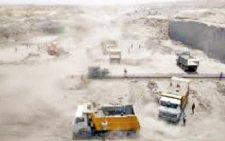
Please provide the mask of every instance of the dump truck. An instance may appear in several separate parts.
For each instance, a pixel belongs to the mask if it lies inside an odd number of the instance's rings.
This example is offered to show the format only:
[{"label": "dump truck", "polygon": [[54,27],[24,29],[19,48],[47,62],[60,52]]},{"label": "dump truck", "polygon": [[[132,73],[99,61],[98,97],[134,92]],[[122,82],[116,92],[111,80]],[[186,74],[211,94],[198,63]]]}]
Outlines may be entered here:
[{"label": "dump truck", "polygon": [[121,50],[119,49],[110,49],[109,52],[109,57],[110,63],[121,63],[121,58],[122,54],[121,56]]},{"label": "dump truck", "polygon": [[180,118],[188,102],[190,80],[182,78],[172,77],[171,80],[170,85],[167,91],[163,91],[159,92],[159,115],[158,113],[159,118],[164,119],[167,121],[176,123],[180,121]]},{"label": "dump truck", "polygon": [[96,136],[100,136],[108,132],[113,131],[117,131],[125,133],[127,135],[135,133],[140,130],[140,125],[137,117],[135,113],[133,105],[117,105],[99,106],[95,106],[92,104],[84,104],[78,106],[73,123],[73,138],[80,137],[84,137],[84,138]]},{"label": "dump truck", "polygon": [[180,67],[185,71],[193,72],[197,72],[196,71],[199,65],[199,59],[195,58],[194,56],[189,53],[191,52],[182,52],[177,54],[178,56],[177,61],[177,65]]},{"label": "dump truck", "polygon": [[110,49],[114,49],[118,47],[116,46],[118,46],[116,41],[114,40],[106,40],[101,43],[101,44],[104,56],[105,55],[107,55],[108,54]]}]

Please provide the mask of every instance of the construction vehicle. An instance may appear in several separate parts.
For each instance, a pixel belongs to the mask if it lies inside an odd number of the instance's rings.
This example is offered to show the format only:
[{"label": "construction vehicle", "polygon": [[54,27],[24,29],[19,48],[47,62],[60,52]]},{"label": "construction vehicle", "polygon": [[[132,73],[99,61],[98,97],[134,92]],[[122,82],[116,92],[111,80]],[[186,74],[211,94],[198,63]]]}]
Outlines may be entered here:
[{"label": "construction vehicle", "polygon": [[171,80],[170,85],[167,91],[165,92],[162,91],[158,93],[159,99],[159,115],[158,113],[159,118],[165,119],[167,121],[176,123],[180,121],[180,118],[188,102],[189,88],[190,80],[182,78],[172,77]]},{"label": "construction vehicle", "polygon": [[191,72],[195,72],[197,69],[199,65],[199,59],[196,58],[191,55],[190,52],[182,52],[177,54],[178,56],[177,61],[177,65],[183,69],[183,70],[189,72],[187,71]]},{"label": "construction vehicle", "polygon": [[93,79],[101,79],[107,76],[108,73],[109,75],[109,70],[106,68],[102,68],[99,66],[92,66],[88,67],[88,78]]},{"label": "construction vehicle", "polygon": [[121,50],[119,49],[110,49],[109,52],[109,57],[110,63],[121,63]]},{"label": "construction vehicle", "polygon": [[106,133],[112,131],[116,132],[114,131],[122,132],[128,135],[135,133],[140,129],[140,125],[137,117],[135,113],[133,105],[120,105],[112,106],[114,105],[104,106],[97,106],[93,104],[85,104],[83,105],[79,105],[77,110],[75,116],[73,123],[73,138],[79,137],[83,137],[85,138],[87,137],[100,136]]},{"label": "construction vehicle", "polygon": [[101,43],[101,44],[103,52],[104,56],[105,55],[109,54],[109,50],[112,49],[116,49],[117,47],[118,46],[116,41],[114,40],[106,40]]}]

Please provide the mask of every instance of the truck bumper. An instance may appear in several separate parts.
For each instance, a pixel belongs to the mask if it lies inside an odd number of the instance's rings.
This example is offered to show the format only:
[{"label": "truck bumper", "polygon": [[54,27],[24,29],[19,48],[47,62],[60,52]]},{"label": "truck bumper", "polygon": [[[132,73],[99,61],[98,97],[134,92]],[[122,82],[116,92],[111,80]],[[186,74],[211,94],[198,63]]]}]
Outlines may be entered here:
[{"label": "truck bumper", "polygon": [[72,137],[73,135],[73,139],[84,139],[89,138],[93,136],[91,132],[89,131],[83,131],[81,130],[78,132],[73,131],[72,135],[73,133]]},{"label": "truck bumper", "polygon": [[180,120],[180,118],[175,118],[161,115],[157,116],[161,119],[165,120],[166,121],[174,123],[178,123]]},{"label": "truck bumper", "polygon": [[197,70],[198,66],[188,66],[187,69],[187,71],[195,72]]}]

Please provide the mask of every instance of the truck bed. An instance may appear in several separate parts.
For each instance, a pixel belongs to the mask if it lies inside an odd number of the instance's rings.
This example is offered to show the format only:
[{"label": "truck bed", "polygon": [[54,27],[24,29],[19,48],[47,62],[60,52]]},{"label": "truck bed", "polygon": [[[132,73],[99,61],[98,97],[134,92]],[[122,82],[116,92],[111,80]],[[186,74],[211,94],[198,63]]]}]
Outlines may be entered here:
[{"label": "truck bed", "polygon": [[116,131],[114,130],[121,131],[127,131],[136,130],[140,129],[140,125],[137,116],[135,115],[134,108],[132,105],[118,105],[116,106],[104,106],[99,109],[95,112],[90,114],[91,118],[91,122],[92,121],[95,128],[95,130],[100,131],[104,130],[102,126],[103,126],[102,123],[107,123],[107,130],[112,131]]},{"label": "truck bed", "polygon": [[130,131],[134,130],[135,131],[140,129],[140,125],[138,120],[136,116],[134,115],[123,115],[109,116],[105,116],[99,117],[95,115],[92,115],[92,120],[95,127],[95,130],[100,131],[104,130],[102,126],[103,121],[104,122],[107,122],[107,130],[110,131]]}]

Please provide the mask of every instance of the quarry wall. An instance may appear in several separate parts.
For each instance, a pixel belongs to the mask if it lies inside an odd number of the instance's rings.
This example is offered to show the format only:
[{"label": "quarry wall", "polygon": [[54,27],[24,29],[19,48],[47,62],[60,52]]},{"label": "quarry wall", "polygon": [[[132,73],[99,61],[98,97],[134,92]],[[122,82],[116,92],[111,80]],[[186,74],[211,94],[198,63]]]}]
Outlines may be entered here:
[{"label": "quarry wall", "polygon": [[225,27],[221,27],[213,25],[210,25],[203,23],[195,21],[183,21],[173,20],[169,22],[169,35],[171,39],[182,42],[184,44],[192,48],[197,49],[203,50],[209,57],[220,60],[221,62],[225,63]]}]

